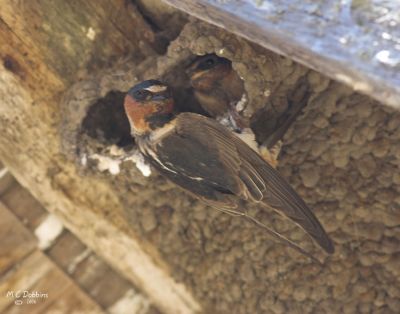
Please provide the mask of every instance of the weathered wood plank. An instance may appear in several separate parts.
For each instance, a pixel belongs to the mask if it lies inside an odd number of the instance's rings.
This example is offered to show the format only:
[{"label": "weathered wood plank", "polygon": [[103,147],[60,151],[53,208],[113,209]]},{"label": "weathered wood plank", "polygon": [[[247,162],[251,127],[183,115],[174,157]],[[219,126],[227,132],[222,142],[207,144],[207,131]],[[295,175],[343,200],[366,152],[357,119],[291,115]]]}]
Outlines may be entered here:
[{"label": "weathered wood plank", "polygon": [[16,263],[25,256],[35,249],[36,245],[36,240],[33,236],[10,211],[4,204],[0,202],[0,244],[0,274],[4,273],[10,266]]},{"label": "weathered wood plank", "polygon": [[34,231],[48,214],[41,204],[31,195],[27,189],[23,188],[20,184],[16,183],[11,187],[1,196],[1,200],[16,216],[30,231]]},{"label": "weathered wood plank", "polygon": [[0,312],[9,314],[14,313],[75,313],[103,313],[100,307],[92,300],[69,278],[58,268],[40,251],[35,251],[25,259],[22,262],[19,267],[8,272],[0,281]]},{"label": "weathered wood plank", "polygon": [[280,54],[285,55],[334,79],[350,86],[356,90],[395,107],[400,108],[400,37],[399,18],[400,3],[396,1],[342,1],[306,2],[290,0],[278,1],[239,0],[233,1],[203,0],[163,0],[166,2],[186,12],[210,23],[217,25],[246,38]]},{"label": "weathered wood plank", "polygon": [[38,312],[38,314],[45,313],[51,314],[54,313],[66,314],[73,313],[77,313],[100,314],[105,313],[93,300],[89,298],[86,294],[76,290],[77,286],[71,285],[63,293],[63,294],[49,306],[45,308],[43,312]]},{"label": "weathered wood plank", "polygon": [[99,304],[104,308],[109,308],[131,288],[131,284],[125,279],[120,276],[70,232],[66,231],[57,241],[47,253],[58,266],[59,266],[67,273]]},{"label": "weathered wood plank", "polygon": [[54,244],[46,253],[53,261],[67,273],[70,274],[76,270],[77,264],[76,260],[79,256],[83,256],[79,260],[88,255],[86,252],[88,249],[81,241],[68,231],[67,230],[61,234]]},{"label": "weathered wood plank", "polygon": [[108,308],[112,305],[128,291],[131,287],[131,285],[114,271],[103,261],[99,257],[92,253],[81,263],[72,276],[89,294],[94,299],[104,308]]}]

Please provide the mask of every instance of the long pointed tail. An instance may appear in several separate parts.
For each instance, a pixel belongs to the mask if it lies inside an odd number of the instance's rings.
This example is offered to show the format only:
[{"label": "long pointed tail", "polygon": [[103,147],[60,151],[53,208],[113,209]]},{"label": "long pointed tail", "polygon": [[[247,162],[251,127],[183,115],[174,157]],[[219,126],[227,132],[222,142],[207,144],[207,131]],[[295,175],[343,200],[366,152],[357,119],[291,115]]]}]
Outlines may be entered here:
[{"label": "long pointed tail", "polygon": [[289,239],[285,237],[276,231],[270,228],[269,227],[253,217],[249,215],[245,214],[244,217],[245,217],[256,224],[263,228],[271,235],[277,239],[281,242],[288,245],[288,246],[302,254],[307,257],[308,257],[319,264],[322,265],[322,263],[308,252],[306,251],[298,245]]},{"label": "long pointed tail", "polygon": [[260,170],[267,185],[266,191],[262,203],[266,206],[273,209],[279,213],[287,217],[298,225],[304,230],[329,254],[333,254],[335,250],[333,242],[327,234],[319,221],[311,210],[285,179],[271,166],[267,164]]},{"label": "long pointed tail", "polygon": [[308,252],[292,241],[279,233],[245,212],[241,212],[236,210],[228,209],[221,209],[214,205],[211,206],[216,209],[232,216],[237,217],[241,217],[245,218],[266,230],[270,235],[278,240],[283,244],[287,245],[301,254],[309,258],[318,264],[322,265],[322,263]]}]

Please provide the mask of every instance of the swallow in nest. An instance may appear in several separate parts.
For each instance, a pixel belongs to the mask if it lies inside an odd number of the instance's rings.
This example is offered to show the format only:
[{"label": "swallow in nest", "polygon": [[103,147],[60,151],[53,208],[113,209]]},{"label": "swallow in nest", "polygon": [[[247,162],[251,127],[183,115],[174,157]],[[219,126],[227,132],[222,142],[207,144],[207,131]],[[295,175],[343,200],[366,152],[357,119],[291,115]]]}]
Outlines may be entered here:
[{"label": "swallow in nest", "polygon": [[249,125],[249,120],[240,115],[240,111],[242,111],[247,100],[243,81],[232,67],[232,62],[226,58],[218,56],[215,54],[208,54],[198,57],[187,67],[186,72],[189,77],[196,98],[203,109],[211,117],[215,119],[239,135],[248,145],[257,150],[264,159],[271,165],[276,168],[278,164],[278,158],[282,144],[279,137],[269,148],[265,145],[259,145],[256,141],[255,135]]}]

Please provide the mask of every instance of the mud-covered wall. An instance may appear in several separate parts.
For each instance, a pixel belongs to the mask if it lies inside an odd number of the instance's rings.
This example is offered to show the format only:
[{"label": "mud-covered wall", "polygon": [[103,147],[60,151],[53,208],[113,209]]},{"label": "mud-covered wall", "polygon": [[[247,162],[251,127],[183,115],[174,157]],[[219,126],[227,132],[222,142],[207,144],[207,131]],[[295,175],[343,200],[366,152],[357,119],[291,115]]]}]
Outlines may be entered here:
[{"label": "mud-covered wall", "polygon": [[[135,232],[158,248],[173,277],[187,286],[202,305],[205,313],[284,313],[291,312],[310,313],[367,313],[371,312],[396,313],[400,307],[400,174],[400,114],[325,77],[300,65],[209,25],[194,21],[185,26],[164,55],[154,56],[139,64],[129,60],[123,61],[116,67],[75,85],[63,99],[64,123],[60,132],[65,153],[74,160],[84,176],[91,176],[107,182],[123,203],[130,225]],[[324,255],[299,228],[273,214],[252,209],[253,214],[302,245],[324,262],[322,267],[272,239],[263,230],[240,218],[235,218],[206,207],[199,201],[190,197],[154,172],[145,178],[130,161],[121,161],[134,146],[122,108],[123,93],[131,86],[142,79],[161,78],[174,88],[181,110],[198,110],[191,94],[184,68],[195,56],[211,52],[229,58],[244,81],[248,100],[243,115],[251,118],[258,141],[267,141],[280,114],[295,106],[307,104],[285,136],[278,168],[315,212],[336,244],[336,253],[329,257]]]}]

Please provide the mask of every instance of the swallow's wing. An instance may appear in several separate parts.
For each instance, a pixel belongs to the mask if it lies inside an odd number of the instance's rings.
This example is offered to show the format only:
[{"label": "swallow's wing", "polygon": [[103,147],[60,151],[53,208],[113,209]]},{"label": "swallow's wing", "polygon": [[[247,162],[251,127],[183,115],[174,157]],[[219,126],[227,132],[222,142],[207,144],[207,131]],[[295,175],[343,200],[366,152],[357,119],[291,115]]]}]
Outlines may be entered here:
[{"label": "swallow's wing", "polygon": [[[189,133],[195,138],[203,137],[215,140],[217,148],[216,149],[225,168],[229,168],[228,172],[230,176],[235,176],[244,184],[239,191],[241,197],[246,196],[256,201],[261,201],[289,218],[298,224],[308,233],[329,253],[334,253],[334,247],[332,242],[318,220],[310,209],[284,178],[271,166],[267,163],[250,147],[231,132],[215,121],[198,115],[186,114],[191,116],[188,120],[184,115],[181,121],[178,120],[177,127],[181,135]],[[247,192],[242,190],[247,188]],[[198,121],[191,121],[193,119]]]},{"label": "swallow's wing", "polygon": [[332,242],[315,216],[300,197],[280,174],[273,167],[268,164],[252,149],[235,135],[216,121],[197,114],[189,113],[181,113],[175,120],[174,126],[165,134],[152,142],[144,151],[154,167],[165,176],[178,185],[194,194],[211,205],[223,209],[233,209],[237,207],[238,197],[244,200],[251,200],[272,208],[291,219],[299,225],[308,233],[329,253],[333,253],[334,249]]}]

